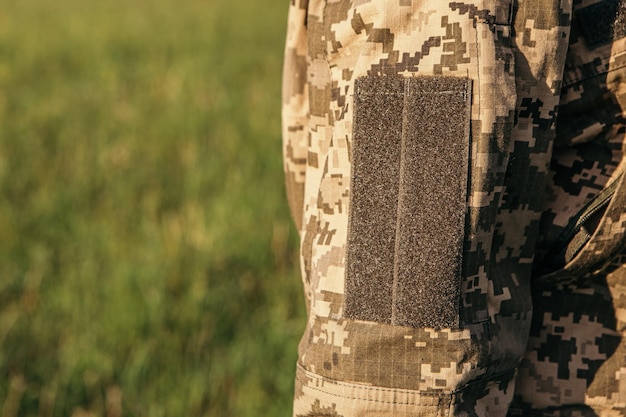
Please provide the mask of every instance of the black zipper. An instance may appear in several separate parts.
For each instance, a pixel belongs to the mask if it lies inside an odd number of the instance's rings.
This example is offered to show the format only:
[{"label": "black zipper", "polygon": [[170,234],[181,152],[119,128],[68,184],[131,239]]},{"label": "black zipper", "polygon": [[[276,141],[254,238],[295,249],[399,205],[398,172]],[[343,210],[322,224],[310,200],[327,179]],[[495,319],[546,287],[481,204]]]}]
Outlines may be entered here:
[{"label": "black zipper", "polygon": [[554,271],[563,267],[575,257],[589,241],[597,226],[587,229],[585,226],[594,216],[602,214],[612,199],[621,181],[622,173],[609,186],[605,188],[581,209],[569,222],[559,235],[554,247],[545,258],[547,261],[540,269],[540,276]]}]

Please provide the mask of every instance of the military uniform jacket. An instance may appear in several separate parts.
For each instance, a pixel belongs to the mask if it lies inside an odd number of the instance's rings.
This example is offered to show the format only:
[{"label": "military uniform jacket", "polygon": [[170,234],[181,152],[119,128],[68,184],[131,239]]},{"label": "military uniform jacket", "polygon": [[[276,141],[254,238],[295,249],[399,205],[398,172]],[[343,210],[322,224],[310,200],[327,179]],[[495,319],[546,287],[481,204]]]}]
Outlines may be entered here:
[{"label": "military uniform jacket", "polygon": [[309,320],[300,344],[293,416],[626,416],[626,347],[623,337],[626,319],[626,175],[624,110],[626,106],[626,12],[619,0],[488,0],[471,2],[408,0],[291,0],[283,83],[283,150],[289,203],[301,240],[301,267]]}]

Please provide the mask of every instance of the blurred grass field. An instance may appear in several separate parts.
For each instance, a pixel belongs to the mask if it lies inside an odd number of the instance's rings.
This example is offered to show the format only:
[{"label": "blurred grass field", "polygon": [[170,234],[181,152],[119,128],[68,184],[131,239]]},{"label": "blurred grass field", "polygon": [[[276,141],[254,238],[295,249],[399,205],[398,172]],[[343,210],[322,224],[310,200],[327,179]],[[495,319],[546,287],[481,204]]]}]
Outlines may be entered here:
[{"label": "blurred grass field", "polygon": [[297,241],[288,213],[283,187],[280,136],[280,82],[287,2],[212,0],[19,0],[0,2],[0,416],[108,416],[290,416],[297,341],[305,325],[296,254]]}]

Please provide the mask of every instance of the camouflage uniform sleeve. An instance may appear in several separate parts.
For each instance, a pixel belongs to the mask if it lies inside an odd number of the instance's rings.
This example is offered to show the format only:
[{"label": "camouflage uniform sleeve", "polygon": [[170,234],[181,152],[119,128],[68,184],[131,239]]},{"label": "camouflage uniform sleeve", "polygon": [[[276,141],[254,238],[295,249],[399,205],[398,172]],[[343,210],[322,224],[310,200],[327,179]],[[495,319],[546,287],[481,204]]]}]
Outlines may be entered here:
[{"label": "camouflage uniform sleeve", "polygon": [[626,74],[626,1],[593,0],[573,4],[572,28],[562,85],[555,140],[547,182],[547,196],[541,222],[541,236],[537,248],[533,301],[534,306],[527,350],[518,371],[512,416],[544,415],[565,416],[626,416],[626,235],[626,97],[624,93]]},{"label": "camouflage uniform sleeve", "polygon": [[307,34],[306,30],[307,0],[292,0],[289,8],[287,37],[283,73],[283,92],[282,107],[283,129],[283,157],[289,206],[298,230],[300,230],[302,225],[304,184],[307,149],[307,119],[309,105],[308,100],[306,76],[307,66],[306,62],[307,52]]},{"label": "camouflage uniform sleeve", "polygon": [[[571,30],[574,44],[580,38],[571,24],[575,13],[569,0],[306,0],[293,1],[290,10],[283,97],[284,151],[290,205],[300,232],[302,275],[309,317],[299,348],[293,417],[460,416],[552,415],[553,396],[561,387],[549,383],[571,377],[565,363],[587,359],[570,353],[594,346],[608,353],[616,341],[610,337],[587,342],[578,335],[562,345],[564,323],[611,321],[605,310],[582,317],[570,308],[620,298],[607,290],[595,298],[589,284],[567,287],[576,279],[589,279],[589,269],[601,262],[613,272],[620,261],[604,259],[600,254],[619,256],[624,246],[626,191],[617,173],[621,153],[590,162],[593,171],[604,170],[597,180],[620,185],[595,225],[599,228],[580,253],[566,245],[562,264],[549,265],[552,241],[544,237],[560,233],[581,207],[564,202],[551,206],[556,164],[577,164],[575,157],[553,158],[554,145],[570,147],[572,141],[555,138],[559,103],[567,103],[561,95]],[[610,147],[622,146],[619,125],[603,127]],[[575,64],[583,81],[601,61]],[[583,381],[600,362],[590,362],[576,369]],[[567,84],[570,102],[583,94],[577,84]],[[564,384],[563,393],[584,397],[584,390]],[[623,49],[606,62],[622,69]],[[541,271],[535,258],[539,246],[548,271]],[[613,0],[575,2],[579,8],[598,2],[614,4]],[[556,319],[542,324],[533,311]],[[537,283],[550,281],[556,272],[557,283],[545,288]],[[544,375],[536,357],[549,364]],[[557,222],[544,214],[553,212],[561,216]],[[622,266],[609,280],[624,276]],[[561,123],[573,126],[576,117]],[[528,396],[542,400],[534,404]]]}]

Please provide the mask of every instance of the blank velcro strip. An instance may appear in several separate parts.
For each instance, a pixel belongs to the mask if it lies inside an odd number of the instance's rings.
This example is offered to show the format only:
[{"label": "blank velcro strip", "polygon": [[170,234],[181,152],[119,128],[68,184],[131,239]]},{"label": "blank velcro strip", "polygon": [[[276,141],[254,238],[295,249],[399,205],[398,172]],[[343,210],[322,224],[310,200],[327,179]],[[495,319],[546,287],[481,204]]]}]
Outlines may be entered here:
[{"label": "blank velcro strip", "polygon": [[391,323],[393,282],[389,274],[394,268],[397,204],[398,198],[404,88],[404,80],[398,77],[370,78],[359,78],[355,85],[355,112],[353,139],[351,205],[349,220],[348,253],[345,316],[354,318],[385,323]]},{"label": "blank velcro strip", "polygon": [[406,98],[402,166],[401,170],[396,261],[397,272],[394,305],[394,323],[416,327],[458,327],[462,258],[465,222],[469,151],[469,107],[468,80],[463,78],[428,78],[409,78]]},{"label": "blank velcro strip", "polygon": [[413,327],[456,328],[459,324],[459,304],[465,223],[469,152],[470,79],[454,77],[365,77],[357,82],[355,93],[354,149],[346,279],[346,317]]}]

